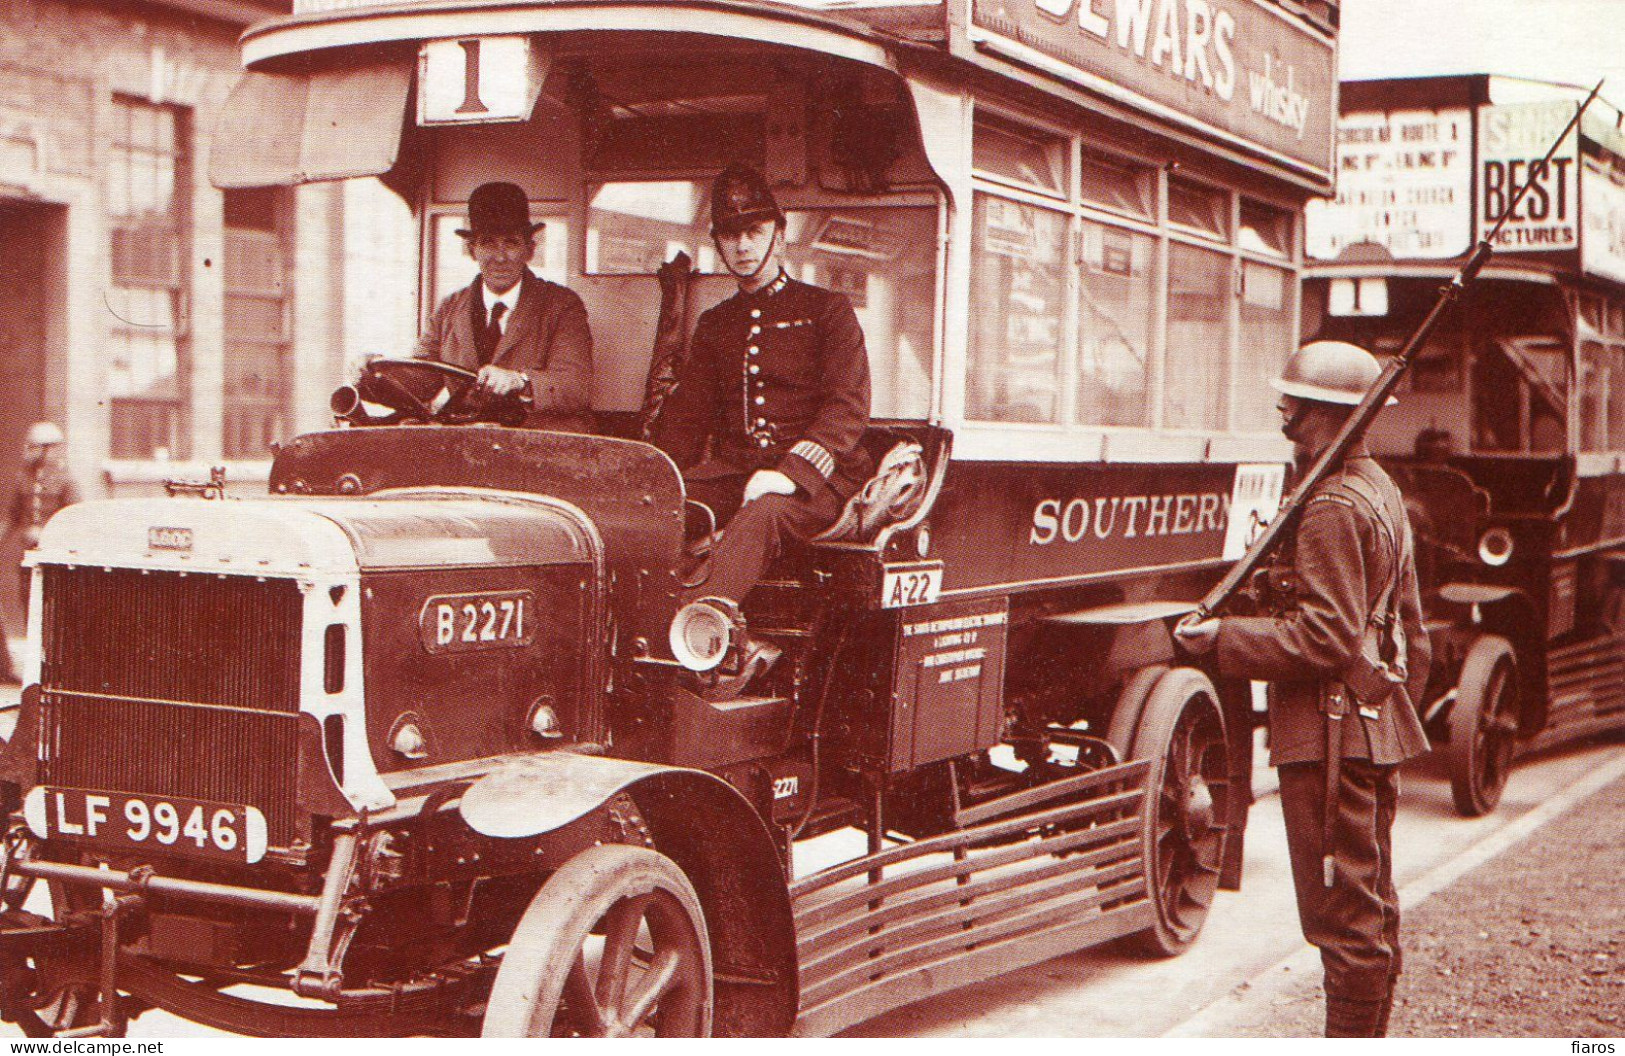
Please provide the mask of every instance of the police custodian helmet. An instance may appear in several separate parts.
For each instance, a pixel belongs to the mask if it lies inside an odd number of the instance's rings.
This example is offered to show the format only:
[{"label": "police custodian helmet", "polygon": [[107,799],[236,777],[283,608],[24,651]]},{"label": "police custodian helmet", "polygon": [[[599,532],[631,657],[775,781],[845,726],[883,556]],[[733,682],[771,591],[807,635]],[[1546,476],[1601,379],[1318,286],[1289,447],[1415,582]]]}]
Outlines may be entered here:
[{"label": "police custodian helmet", "polygon": [[[1351,343],[1332,340],[1320,340],[1306,344],[1290,356],[1279,377],[1271,381],[1271,386],[1281,393],[1301,399],[1350,406],[1358,405],[1381,374],[1381,366],[1372,354]],[[1386,402],[1390,405],[1398,402],[1391,395]]]},{"label": "police custodian helmet", "polygon": [[747,165],[735,164],[726,168],[716,179],[713,185],[711,199],[711,233],[713,237],[733,234],[763,220],[772,220],[782,225],[786,218],[761,172]]}]

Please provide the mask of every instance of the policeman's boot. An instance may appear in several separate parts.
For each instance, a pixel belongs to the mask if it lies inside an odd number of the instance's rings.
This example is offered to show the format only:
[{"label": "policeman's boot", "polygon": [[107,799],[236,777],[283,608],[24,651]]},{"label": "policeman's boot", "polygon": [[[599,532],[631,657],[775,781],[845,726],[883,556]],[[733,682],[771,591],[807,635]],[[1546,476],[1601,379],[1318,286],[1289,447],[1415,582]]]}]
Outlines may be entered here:
[{"label": "policeman's boot", "polygon": [[1325,1036],[1329,1038],[1370,1038],[1383,1036],[1384,1002],[1380,1000],[1359,1000],[1327,995]]}]

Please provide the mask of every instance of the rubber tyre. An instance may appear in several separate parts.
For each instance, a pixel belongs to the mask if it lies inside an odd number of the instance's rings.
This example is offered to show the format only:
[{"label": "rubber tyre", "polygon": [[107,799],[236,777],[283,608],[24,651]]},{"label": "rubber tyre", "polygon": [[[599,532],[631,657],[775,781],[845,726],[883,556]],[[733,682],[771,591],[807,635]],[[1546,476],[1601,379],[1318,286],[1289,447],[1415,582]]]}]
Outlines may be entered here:
[{"label": "rubber tyre", "polygon": [[[668,858],[645,848],[606,844],[586,850],[569,861],[544,883],[515,928],[488,1001],[481,1035],[488,1037],[608,1036],[710,1036],[713,1008],[713,984],[710,945],[701,904],[685,874]],[[639,993],[657,976],[656,963],[665,983],[647,987],[658,991],[656,999],[639,1009]],[[641,960],[632,955],[640,941],[652,947]]]},{"label": "rubber tyre", "polygon": [[1510,642],[1501,636],[1485,634],[1474,640],[1463,663],[1457,686],[1457,698],[1448,717],[1448,743],[1444,752],[1456,811],[1464,817],[1478,817],[1492,812],[1500,802],[1510,770],[1515,745],[1520,703],[1516,654]]},{"label": "rubber tyre", "polygon": [[1141,835],[1148,895],[1155,909],[1155,925],[1134,937],[1135,944],[1154,957],[1179,956],[1196,941],[1212,904],[1223,863],[1229,802],[1229,752],[1218,694],[1208,676],[1192,668],[1172,668],[1158,681],[1146,702],[1134,738],[1131,758],[1151,760]]}]

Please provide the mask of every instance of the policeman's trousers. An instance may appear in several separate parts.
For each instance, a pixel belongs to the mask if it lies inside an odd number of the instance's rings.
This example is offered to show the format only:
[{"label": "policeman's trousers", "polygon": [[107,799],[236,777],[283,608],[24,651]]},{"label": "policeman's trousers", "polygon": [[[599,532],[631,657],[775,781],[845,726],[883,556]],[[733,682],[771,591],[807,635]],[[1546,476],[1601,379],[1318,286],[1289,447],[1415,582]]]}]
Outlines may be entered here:
[{"label": "policeman's trousers", "polygon": [[805,543],[835,522],[841,511],[841,501],[831,489],[821,488],[812,496],[799,489],[794,495],[767,494],[741,506],[747,475],[730,476],[689,482],[688,497],[710,505],[724,534],[711,554],[708,576],[702,583],[684,593],[683,602],[713,595],[740,603],[758,581],[768,564],[790,545]]},{"label": "policeman's trousers", "polygon": [[1330,889],[1323,884],[1325,770],[1320,762],[1287,764],[1279,767],[1281,800],[1301,926],[1306,939],[1321,951],[1327,998],[1361,1001],[1384,1001],[1401,971],[1398,895],[1392,879],[1391,836],[1399,792],[1398,767],[1376,765],[1360,758],[1342,761],[1334,830],[1335,883]]}]

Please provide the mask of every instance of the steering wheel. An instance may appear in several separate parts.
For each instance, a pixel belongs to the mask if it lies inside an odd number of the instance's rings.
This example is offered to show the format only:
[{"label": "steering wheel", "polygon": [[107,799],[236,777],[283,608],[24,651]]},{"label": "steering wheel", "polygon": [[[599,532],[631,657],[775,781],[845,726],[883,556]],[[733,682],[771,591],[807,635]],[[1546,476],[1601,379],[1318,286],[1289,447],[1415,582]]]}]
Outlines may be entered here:
[{"label": "steering wheel", "polygon": [[[477,373],[437,360],[379,358],[366,364],[355,386],[343,386],[334,393],[331,403],[335,415],[359,425],[383,425],[411,422],[446,424],[467,424],[485,422],[511,426],[521,425],[530,411],[530,397],[522,392],[503,397],[489,397],[477,387]],[[374,415],[366,407],[367,403],[388,407],[388,414]]]}]

